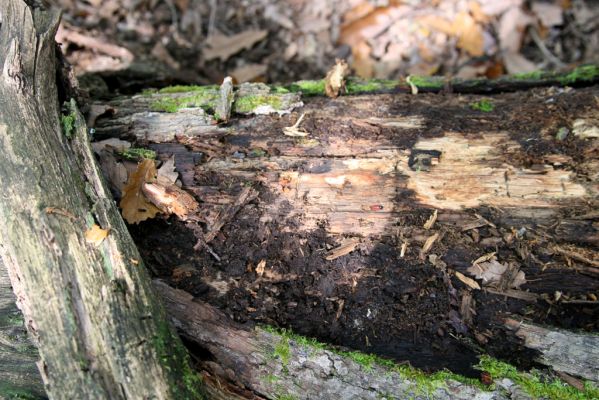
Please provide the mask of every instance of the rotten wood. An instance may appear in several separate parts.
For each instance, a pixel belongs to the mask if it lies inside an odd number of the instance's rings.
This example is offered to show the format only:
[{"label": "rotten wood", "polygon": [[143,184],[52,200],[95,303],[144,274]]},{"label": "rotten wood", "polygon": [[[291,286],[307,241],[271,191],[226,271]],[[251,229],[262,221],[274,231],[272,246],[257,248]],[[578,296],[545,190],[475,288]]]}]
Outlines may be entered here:
[{"label": "rotten wood", "polygon": [[552,328],[550,329],[510,318],[506,318],[503,322],[507,328],[513,331],[515,335],[522,340],[525,347],[539,351],[535,360],[540,363],[551,367],[555,370],[597,382],[599,381],[599,336],[591,334],[577,333]]}]

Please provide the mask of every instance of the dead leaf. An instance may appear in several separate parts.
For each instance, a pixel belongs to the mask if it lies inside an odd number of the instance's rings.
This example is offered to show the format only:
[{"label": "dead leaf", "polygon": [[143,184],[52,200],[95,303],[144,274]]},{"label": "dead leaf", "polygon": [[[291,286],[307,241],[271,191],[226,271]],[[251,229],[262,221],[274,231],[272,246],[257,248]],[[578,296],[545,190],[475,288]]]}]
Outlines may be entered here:
[{"label": "dead leaf", "polygon": [[467,270],[468,273],[483,281],[483,285],[496,287],[500,289],[516,289],[526,282],[525,276],[524,272],[520,271],[516,264],[504,264],[499,262],[493,257],[487,261],[476,263]]},{"label": "dead leaf", "polygon": [[237,83],[251,82],[257,78],[265,75],[267,71],[268,66],[264,64],[256,64],[250,63],[236,68],[229,74],[235,79]]},{"label": "dead leaf", "polygon": [[527,26],[534,23],[534,19],[530,16],[518,5],[515,5],[511,7],[500,17],[497,30],[498,39],[501,46],[501,50],[507,53],[513,53],[518,54],[522,45],[522,40]]},{"label": "dead leaf", "polygon": [[139,163],[135,172],[130,175],[127,184],[123,190],[123,196],[119,205],[121,207],[123,217],[129,224],[136,224],[149,218],[155,217],[161,210],[146,199],[142,191],[143,184],[154,182],[156,179],[157,171],[153,160],[149,159],[145,159]]},{"label": "dead leaf", "polygon": [[262,277],[265,271],[266,262],[267,261],[263,259],[257,264],[256,268],[256,272],[259,277]]},{"label": "dead leaf", "polygon": [[174,185],[178,177],[178,173],[175,170],[175,158],[173,154],[167,161],[165,161],[162,165],[157,171],[157,177],[159,180],[163,179],[168,182]]},{"label": "dead leaf", "polygon": [[371,52],[371,48],[369,44],[364,40],[358,43],[352,47],[352,53],[353,61],[352,66],[358,76],[365,79],[369,79],[373,77],[374,73],[374,61],[370,56]]},{"label": "dead leaf", "polygon": [[544,27],[550,27],[563,24],[563,12],[562,7],[556,4],[535,1],[532,3],[531,8],[532,12],[538,17]]},{"label": "dead leaf", "polygon": [[533,72],[538,70],[537,65],[532,62],[519,53],[515,52],[505,52],[503,55],[503,59],[505,67],[508,73],[512,74],[527,73]]},{"label": "dead leaf", "polygon": [[358,239],[346,239],[337,247],[328,252],[324,259],[330,261],[350,253],[356,248],[359,243]]},{"label": "dead leaf", "polygon": [[95,223],[92,227],[85,232],[85,236],[86,242],[98,247],[103,241],[107,236],[109,231],[101,228]]},{"label": "dead leaf", "polygon": [[470,278],[465,276],[461,273],[457,271],[456,270],[455,275],[458,279],[471,288],[476,290],[480,290],[481,289],[478,283],[474,280]]},{"label": "dead leaf", "polygon": [[203,58],[205,61],[209,61],[218,58],[222,61],[225,61],[235,54],[245,49],[250,48],[267,36],[268,32],[267,30],[248,30],[228,37],[220,33],[215,34],[206,39],[204,43]]},{"label": "dead leaf", "polygon": [[119,152],[123,152],[131,147],[131,143],[117,138],[111,138],[100,141],[91,143],[92,148],[96,154],[100,154],[102,150],[113,150]]},{"label": "dead leaf", "polygon": [[483,49],[484,41],[482,28],[467,12],[460,12],[453,21],[453,29],[458,39],[457,46],[466,51],[471,55],[475,57],[482,56],[484,52]]},{"label": "dead leaf", "polygon": [[337,59],[335,65],[330,69],[326,75],[325,80],[325,89],[326,95],[332,98],[336,98],[340,94],[345,93],[345,79],[349,73],[349,66],[345,60]]}]

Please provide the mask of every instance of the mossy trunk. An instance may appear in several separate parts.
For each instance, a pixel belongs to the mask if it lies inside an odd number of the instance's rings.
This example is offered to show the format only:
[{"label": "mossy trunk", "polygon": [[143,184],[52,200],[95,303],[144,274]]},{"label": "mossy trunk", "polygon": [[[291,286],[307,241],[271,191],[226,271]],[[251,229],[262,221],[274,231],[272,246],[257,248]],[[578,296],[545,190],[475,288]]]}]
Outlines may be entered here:
[{"label": "mossy trunk", "polygon": [[[38,367],[49,398],[92,399],[157,398],[162,399],[199,398],[198,380],[188,369],[186,354],[166,321],[164,310],[154,293],[144,266],[113,200],[102,180],[89,146],[85,124],[73,101],[61,122],[56,82],[55,46],[54,37],[60,18],[59,10],[37,8],[22,0],[4,0],[0,6],[0,178],[4,192],[0,199],[0,252],[31,338],[39,350]],[[109,232],[101,243],[86,241],[86,233],[94,224]]]}]

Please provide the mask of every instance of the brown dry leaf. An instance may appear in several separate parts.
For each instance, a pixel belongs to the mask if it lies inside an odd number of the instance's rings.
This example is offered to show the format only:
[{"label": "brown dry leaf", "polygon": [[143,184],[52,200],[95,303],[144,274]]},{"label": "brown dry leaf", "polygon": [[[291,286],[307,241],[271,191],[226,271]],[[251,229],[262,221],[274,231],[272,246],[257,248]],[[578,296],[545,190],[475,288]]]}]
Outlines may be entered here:
[{"label": "brown dry leaf", "polygon": [[479,290],[481,289],[478,283],[474,280],[470,278],[465,276],[461,273],[457,271],[456,270],[455,274],[458,279],[468,286],[473,289]]},{"label": "brown dry leaf", "polygon": [[374,73],[374,62],[370,56],[371,48],[365,40],[358,42],[355,46],[352,46],[353,66],[357,75],[365,79],[369,79],[373,77]]},{"label": "brown dry leaf", "polygon": [[498,39],[501,46],[501,50],[508,53],[519,53],[522,43],[522,39],[527,26],[534,23],[534,19],[530,16],[519,6],[513,6],[508,9],[500,18],[497,30]]},{"label": "brown dry leaf", "polygon": [[138,166],[135,172],[130,175],[127,184],[123,190],[123,197],[120,202],[119,206],[121,207],[123,217],[129,224],[135,224],[145,220],[156,216],[161,210],[147,200],[142,191],[143,184],[154,182],[156,178],[157,171],[153,160],[149,159],[144,159]]},{"label": "brown dry leaf", "polygon": [[345,91],[345,79],[349,73],[349,67],[346,61],[344,60],[337,59],[335,65],[330,69],[326,75],[325,80],[325,91],[328,96],[334,98],[341,94]]},{"label": "brown dry leaf", "polygon": [[158,180],[163,180],[168,183],[175,184],[179,174],[175,170],[175,158],[173,154],[167,161],[165,161],[157,171],[157,176]]},{"label": "brown dry leaf", "polygon": [[356,248],[359,243],[358,239],[346,239],[337,247],[328,252],[324,259],[330,261],[347,254],[351,252]]},{"label": "brown dry leaf", "polygon": [[228,37],[220,33],[211,36],[204,41],[205,46],[203,50],[203,60],[208,61],[218,58],[222,61],[225,61],[235,54],[245,49],[250,48],[267,36],[268,32],[267,30],[248,30]]},{"label": "brown dry leaf", "polygon": [[86,242],[92,244],[97,248],[107,236],[109,231],[101,228],[95,223],[92,227],[85,232],[85,236]]},{"label": "brown dry leaf", "polygon": [[493,257],[488,261],[476,263],[466,271],[478,279],[482,279],[484,285],[507,288],[517,288],[526,282],[525,276],[524,272],[518,270],[518,266],[510,266],[499,262]]},{"label": "brown dry leaf", "polygon": [[453,27],[455,34],[458,38],[457,46],[466,51],[471,55],[475,57],[482,56],[484,52],[483,49],[484,43],[482,27],[466,12],[461,12],[456,17],[453,23]]},{"label": "brown dry leaf", "polygon": [[257,264],[256,268],[256,272],[259,277],[262,277],[265,271],[266,262],[267,261],[263,259]]},{"label": "brown dry leaf", "polygon": [[260,64],[250,63],[251,64],[246,64],[233,70],[230,74],[236,81],[238,83],[250,82],[266,74],[268,66],[264,64]]}]

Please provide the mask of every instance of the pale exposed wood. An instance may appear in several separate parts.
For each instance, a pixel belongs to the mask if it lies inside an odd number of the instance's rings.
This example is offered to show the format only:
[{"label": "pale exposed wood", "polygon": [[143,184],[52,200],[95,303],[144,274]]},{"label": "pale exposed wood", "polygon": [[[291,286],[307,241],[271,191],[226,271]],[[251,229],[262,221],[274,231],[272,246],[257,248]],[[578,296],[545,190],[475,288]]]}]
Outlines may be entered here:
[{"label": "pale exposed wood", "polygon": [[515,335],[523,340],[524,346],[539,351],[539,355],[535,360],[556,370],[597,382],[599,381],[599,335],[576,333],[563,330],[545,328],[532,324],[508,318],[504,321],[506,327],[514,331]]}]

